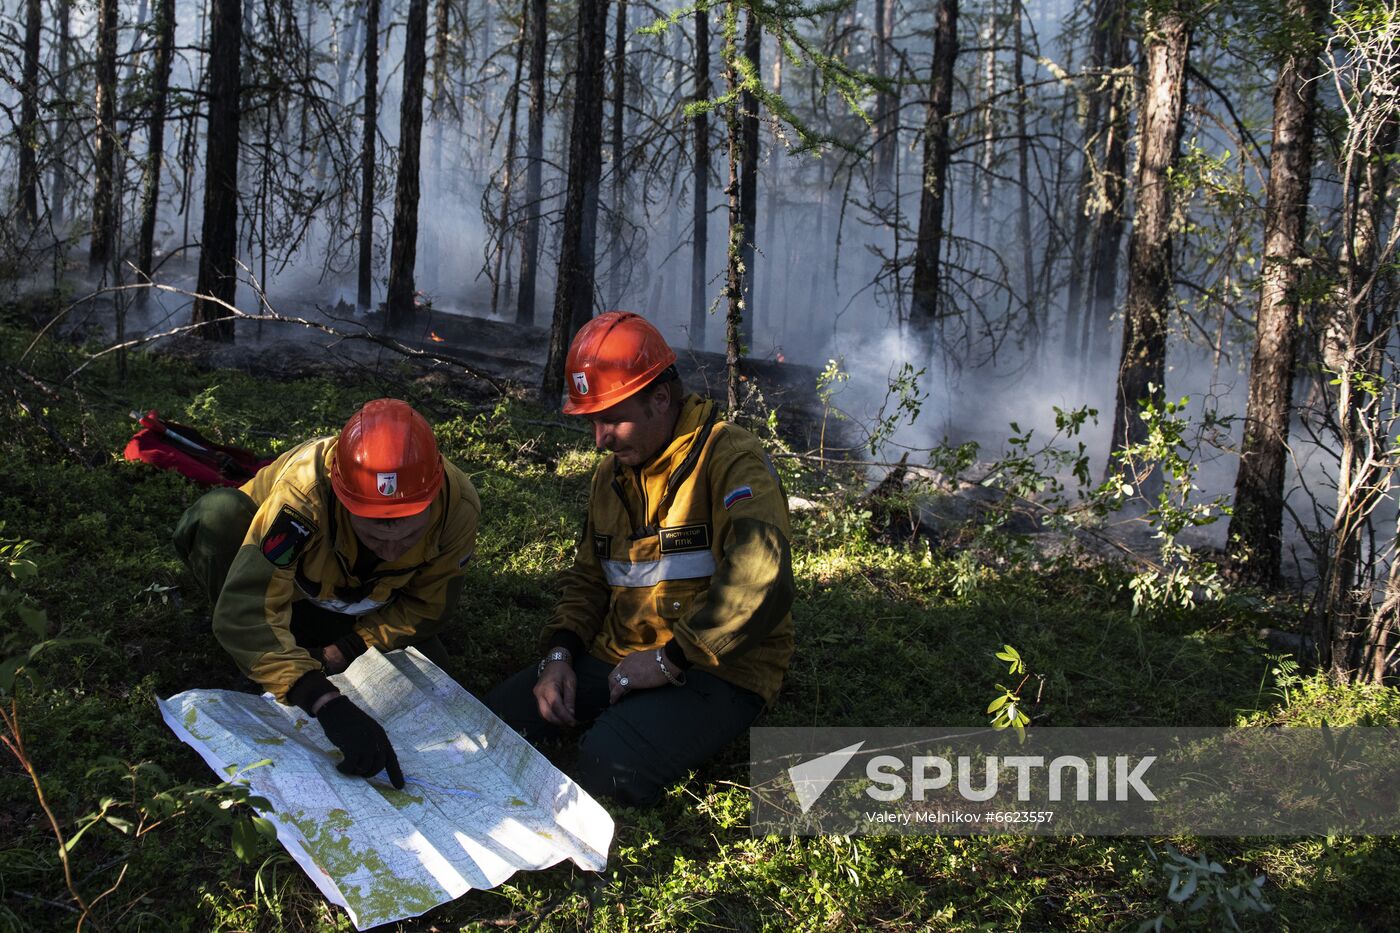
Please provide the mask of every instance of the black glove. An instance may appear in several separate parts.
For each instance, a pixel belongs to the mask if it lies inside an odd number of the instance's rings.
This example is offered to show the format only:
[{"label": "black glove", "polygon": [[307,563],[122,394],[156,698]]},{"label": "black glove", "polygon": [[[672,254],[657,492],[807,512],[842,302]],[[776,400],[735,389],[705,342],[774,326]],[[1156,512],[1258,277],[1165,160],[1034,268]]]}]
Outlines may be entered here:
[{"label": "black glove", "polygon": [[[343,673],[350,665],[356,659],[367,651],[367,647],[361,636],[355,633],[351,632],[334,641],[330,645],[306,648],[309,654],[320,664],[325,673],[334,674]],[[332,646],[338,649],[344,661],[344,666],[333,670],[326,666],[325,650]]]},{"label": "black glove", "polygon": [[366,644],[361,636],[352,631],[338,639],[333,643],[345,659],[347,666],[368,650]]},{"label": "black glove", "polygon": [[404,788],[404,778],[394,751],[383,728],[348,698],[342,695],[330,700],[319,710],[317,717],[327,736],[344,754],[344,758],[336,767],[341,773],[354,776],[370,777],[386,769],[391,783],[396,789]]}]

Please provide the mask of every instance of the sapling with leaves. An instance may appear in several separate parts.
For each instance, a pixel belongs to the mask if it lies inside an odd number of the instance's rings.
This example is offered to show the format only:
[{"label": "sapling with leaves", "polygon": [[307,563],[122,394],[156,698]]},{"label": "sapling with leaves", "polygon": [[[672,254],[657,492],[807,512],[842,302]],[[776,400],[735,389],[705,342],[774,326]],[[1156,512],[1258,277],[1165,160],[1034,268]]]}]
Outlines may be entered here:
[{"label": "sapling with leaves", "polygon": [[1159,564],[1135,575],[1130,582],[1134,615],[1195,607],[1199,600],[1217,601],[1225,597],[1224,582],[1215,563],[1198,557],[1178,536],[1187,528],[1208,526],[1231,512],[1226,493],[1203,499],[1195,482],[1201,451],[1208,446],[1223,447],[1234,419],[1206,407],[1199,422],[1188,418],[1189,397],[1157,404],[1149,399],[1142,403],[1139,417],[1145,425],[1145,438],[1114,453],[1122,461],[1121,471],[1111,476],[1094,494],[1095,509],[1105,512],[1117,509],[1138,492],[1123,476],[1159,476],[1160,485],[1145,515],[1159,541]]},{"label": "sapling with leaves", "polygon": [[[1029,673],[1017,649],[1005,643],[1002,649],[993,656],[1008,664],[1009,673],[1012,677],[1021,676],[1014,689],[999,683],[995,687],[1003,692],[988,705],[986,713],[993,716],[991,726],[998,731],[1014,727],[1021,742],[1025,741],[1025,727],[1032,721],[1024,711],[1023,690],[1033,678],[1043,687],[1043,675]],[[1039,701],[1039,688],[1035,702]]]}]

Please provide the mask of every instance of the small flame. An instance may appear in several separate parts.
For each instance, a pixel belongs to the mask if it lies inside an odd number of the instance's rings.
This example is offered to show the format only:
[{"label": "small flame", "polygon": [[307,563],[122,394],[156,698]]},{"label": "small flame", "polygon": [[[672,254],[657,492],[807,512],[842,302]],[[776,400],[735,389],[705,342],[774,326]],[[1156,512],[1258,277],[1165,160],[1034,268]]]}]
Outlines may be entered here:
[{"label": "small flame", "polygon": [[779,351],[776,356],[776,362],[780,364],[785,363],[785,355]]},{"label": "small flame", "polygon": [[445,338],[441,337],[434,332],[430,332],[430,339],[434,342],[445,342]]}]

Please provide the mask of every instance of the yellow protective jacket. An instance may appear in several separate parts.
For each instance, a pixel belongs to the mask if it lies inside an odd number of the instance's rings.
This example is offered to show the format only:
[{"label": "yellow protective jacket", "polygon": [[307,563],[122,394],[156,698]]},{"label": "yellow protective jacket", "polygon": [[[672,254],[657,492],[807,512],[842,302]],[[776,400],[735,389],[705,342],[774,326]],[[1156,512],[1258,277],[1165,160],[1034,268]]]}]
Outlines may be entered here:
[{"label": "yellow protective jacket", "polygon": [[542,637],[546,646],[570,640],[562,632],[573,632],[594,657],[614,664],[629,654],[676,642],[689,663],[773,702],[792,654],[794,632],[790,609],[794,593],[786,495],[759,441],[748,431],[717,419],[716,404],[692,394],[685,399],[671,443],[641,468],[625,468],[611,454],[603,458],[594,475],[584,532],[572,567],[563,574],[563,592]]},{"label": "yellow protective jacket", "polygon": [[294,641],[290,626],[293,602],[309,599],[327,610],[359,616],[353,630],[371,647],[386,651],[440,630],[461,591],[467,562],[475,547],[480,511],[479,498],[468,476],[444,459],[444,484],[430,507],[433,514],[426,534],[411,550],[393,562],[384,563],[361,546],[350,525],[347,512],[333,494],[328,470],[336,438],[311,440],[283,454],[241,488],[259,507],[233,562],[214,610],[213,632],[244,673],[281,701],[302,675],[322,665]]}]

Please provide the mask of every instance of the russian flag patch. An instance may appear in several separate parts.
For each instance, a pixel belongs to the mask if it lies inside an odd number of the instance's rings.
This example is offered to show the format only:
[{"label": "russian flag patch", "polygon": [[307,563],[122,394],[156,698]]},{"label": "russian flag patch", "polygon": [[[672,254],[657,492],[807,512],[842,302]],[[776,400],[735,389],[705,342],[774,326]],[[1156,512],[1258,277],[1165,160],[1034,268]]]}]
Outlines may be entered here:
[{"label": "russian flag patch", "polygon": [[753,493],[751,487],[744,485],[736,488],[725,495],[723,503],[726,510],[730,509],[734,504],[740,501],[753,498]]}]

